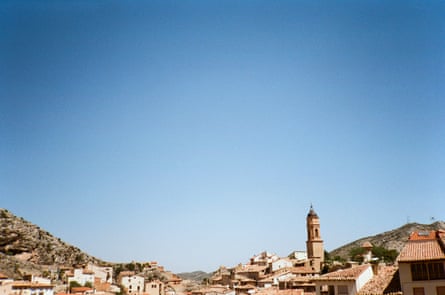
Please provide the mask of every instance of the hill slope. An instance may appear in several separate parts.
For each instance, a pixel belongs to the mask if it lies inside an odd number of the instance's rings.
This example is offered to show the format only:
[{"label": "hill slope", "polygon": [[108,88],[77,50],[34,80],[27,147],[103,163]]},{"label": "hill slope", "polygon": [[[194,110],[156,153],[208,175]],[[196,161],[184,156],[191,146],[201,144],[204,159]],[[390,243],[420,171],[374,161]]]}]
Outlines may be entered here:
[{"label": "hill slope", "polygon": [[196,271],[192,272],[178,273],[177,275],[183,279],[188,280],[199,282],[201,282],[205,279],[209,279],[212,275],[211,273],[207,273],[202,271]]},{"label": "hill slope", "polygon": [[388,249],[394,249],[400,252],[403,247],[408,239],[410,233],[414,231],[437,230],[445,230],[445,224],[443,221],[439,221],[431,224],[424,224],[412,223],[406,224],[396,229],[372,236],[362,238],[347,244],[334,250],[329,253],[332,257],[339,256],[345,259],[349,259],[349,253],[351,249],[361,246],[365,241],[368,241],[375,246],[379,246]]},{"label": "hill slope", "polygon": [[52,267],[64,265],[68,266],[90,262],[99,263],[103,263],[102,261],[83,252],[78,248],[64,242],[43,230],[40,227],[14,215],[7,210],[0,208],[0,271],[14,278],[19,278],[24,274],[38,274]]}]

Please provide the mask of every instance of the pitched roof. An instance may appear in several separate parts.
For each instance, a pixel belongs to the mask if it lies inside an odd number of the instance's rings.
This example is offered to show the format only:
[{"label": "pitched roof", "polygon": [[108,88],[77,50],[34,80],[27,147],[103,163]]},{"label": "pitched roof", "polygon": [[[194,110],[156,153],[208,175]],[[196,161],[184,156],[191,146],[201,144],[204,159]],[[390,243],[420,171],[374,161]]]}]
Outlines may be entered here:
[{"label": "pitched roof", "polygon": [[269,267],[267,266],[256,265],[246,264],[248,265],[243,265],[239,267],[236,268],[236,272],[238,273],[253,272],[259,272],[263,271]]},{"label": "pitched roof", "polygon": [[366,270],[372,267],[368,264],[363,264],[365,265],[361,265],[351,268],[338,270],[333,272],[322,275],[320,277],[314,278],[312,279],[315,281],[354,281]]},{"label": "pitched roof", "polygon": [[85,287],[81,286],[82,287],[75,287],[71,288],[71,292],[74,293],[83,293],[88,291],[92,291],[93,289],[89,287]]},{"label": "pitched roof", "polygon": [[415,232],[411,234],[409,239],[400,253],[398,258],[398,262],[410,262],[432,260],[438,260],[445,259],[445,252],[442,244],[441,236],[441,232],[432,231],[430,232]]},{"label": "pitched roof", "polygon": [[8,276],[4,275],[6,274],[0,273],[0,279],[8,279]]},{"label": "pitched roof", "polygon": [[13,288],[44,288],[46,289],[51,288],[51,290],[54,286],[51,284],[41,283],[25,281],[13,281],[12,284]]},{"label": "pitched roof", "polygon": [[304,294],[306,295],[311,294],[313,293],[304,292],[304,290],[298,289],[285,289],[281,290],[277,288],[268,288],[266,289],[262,289],[255,293],[257,295],[300,295]]},{"label": "pitched roof", "polygon": [[360,289],[359,294],[384,294],[390,292],[396,292],[401,291],[400,281],[398,272],[398,268],[394,266],[383,266],[378,268],[378,273],[375,275]]},{"label": "pitched roof", "polygon": [[299,267],[293,267],[290,269],[292,273],[297,274],[306,274],[317,273],[319,272],[315,272],[311,267],[305,266],[301,266]]},{"label": "pitched roof", "polygon": [[202,294],[213,293],[224,294],[232,292],[232,290],[225,286],[217,285],[212,285],[214,286],[210,286],[202,288],[197,290],[194,290],[190,293],[193,294]]},{"label": "pitched roof", "polygon": [[363,243],[361,247],[364,248],[373,248],[373,245],[368,241],[367,241]]}]

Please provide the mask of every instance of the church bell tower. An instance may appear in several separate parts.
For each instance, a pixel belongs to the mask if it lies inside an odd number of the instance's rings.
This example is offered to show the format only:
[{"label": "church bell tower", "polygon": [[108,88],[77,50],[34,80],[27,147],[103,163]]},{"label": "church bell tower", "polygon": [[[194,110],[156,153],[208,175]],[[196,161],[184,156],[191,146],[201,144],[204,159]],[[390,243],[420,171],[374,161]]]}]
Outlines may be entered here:
[{"label": "church bell tower", "polygon": [[319,272],[321,271],[323,260],[324,262],[324,252],[323,241],[320,234],[320,221],[318,216],[314,210],[312,204],[310,210],[307,216],[307,234],[308,236],[306,244],[309,263],[309,265],[314,271]]}]

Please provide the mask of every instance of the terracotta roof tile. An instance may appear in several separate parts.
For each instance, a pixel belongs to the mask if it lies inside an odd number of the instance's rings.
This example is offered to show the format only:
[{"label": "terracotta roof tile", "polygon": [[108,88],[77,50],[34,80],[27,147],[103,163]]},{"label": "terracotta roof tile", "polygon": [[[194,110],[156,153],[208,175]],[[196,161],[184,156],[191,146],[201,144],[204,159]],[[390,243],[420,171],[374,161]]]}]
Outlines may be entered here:
[{"label": "terracotta roof tile", "polygon": [[418,231],[416,232],[412,232],[410,235],[409,240],[413,241],[414,240],[435,240],[436,238],[436,231]]},{"label": "terracotta roof tile", "polygon": [[25,281],[15,281],[11,283],[14,288],[52,288],[55,287],[51,284],[41,283]]},{"label": "terracotta roof tile", "polygon": [[259,291],[254,295],[301,295],[305,294],[304,295],[312,294],[313,293],[309,293],[302,291],[304,290],[296,289],[286,289],[282,290],[275,288],[268,288]]},{"label": "terracotta roof tile", "polygon": [[89,287],[75,287],[71,288],[72,293],[81,293],[89,291],[92,291],[93,289]]},{"label": "terracotta roof tile", "polygon": [[435,239],[431,240],[432,239],[415,239],[413,240],[409,240],[404,247],[400,253],[398,258],[398,262],[408,262],[430,260],[434,260],[445,259],[445,255],[444,251],[439,243],[439,241]]},{"label": "terracotta roof tile", "polygon": [[373,245],[368,241],[367,241],[363,243],[361,247],[364,248],[373,248]]},{"label": "terracotta roof tile", "polygon": [[315,281],[322,281],[343,280],[355,280],[366,270],[371,267],[369,264],[364,264],[366,265],[362,265],[346,269],[342,269],[337,271],[325,274],[313,279]]},{"label": "terracotta roof tile", "polygon": [[383,266],[378,269],[378,273],[371,278],[360,290],[359,295],[364,294],[383,294],[389,289],[390,292],[400,291],[400,282],[399,280],[397,286],[391,286],[394,282],[394,280],[398,280],[398,268],[394,266]]},{"label": "terracotta roof tile", "polygon": [[249,272],[259,272],[263,271],[268,268],[268,266],[254,265],[246,264],[248,265],[242,265],[241,267],[237,267],[236,270],[236,272],[240,273]]},{"label": "terracotta roof tile", "polygon": [[305,266],[302,266],[298,267],[293,267],[291,268],[291,272],[295,274],[306,274],[315,273],[315,271],[310,267]]}]

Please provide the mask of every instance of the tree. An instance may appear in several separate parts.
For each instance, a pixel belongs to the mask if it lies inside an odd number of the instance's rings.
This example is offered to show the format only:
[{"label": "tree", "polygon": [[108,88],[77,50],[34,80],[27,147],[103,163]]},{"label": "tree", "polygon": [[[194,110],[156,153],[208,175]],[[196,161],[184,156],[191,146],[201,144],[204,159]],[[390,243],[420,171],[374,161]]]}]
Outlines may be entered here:
[{"label": "tree", "polygon": [[364,248],[360,247],[354,247],[356,248],[352,248],[349,252],[350,258],[352,261],[361,262],[359,263],[363,262],[364,257],[362,256],[364,255],[366,250]]},{"label": "tree", "polygon": [[135,269],[135,264],[131,263],[128,263],[126,266],[126,268],[130,271],[134,271]]},{"label": "tree", "polygon": [[[399,254],[397,250],[391,249],[387,249],[383,247],[379,246],[374,246],[371,251],[372,252],[372,256],[378,258],[378,259],[387,263],[394,263],[398,255]],[[363,262],[363,255],[364,255],[366,251],[364,248],[360,247],[355,247],[350,250],[349,255],[350,253],[350,258],[352,261]]]},{"label": "tree", "polygon": [[90,282],[85,282],[85,286],[84,284],[85,287],[93,288],[93,284]]},{"label": "tree", "polygon": [[328,251],[324,250],[324,258],[325,262],[330,262],[331,260],[331,259],[330,255]]},{"label": "tree", "polygon": [[373,246],[372,252],[373,256],[378,258],[384,261],[384,262],[391,263],[395,262],[396,259],[398,255],[399,254],[397,250],[392,249],[390,250],[383,247],[375,246],[374,248]]},{"label": "tree", "polygon": [[69,285],[70,293],[72,289],[72,288],[79,287],[83,286],[78,282],[76,281],[70,281]]}]

